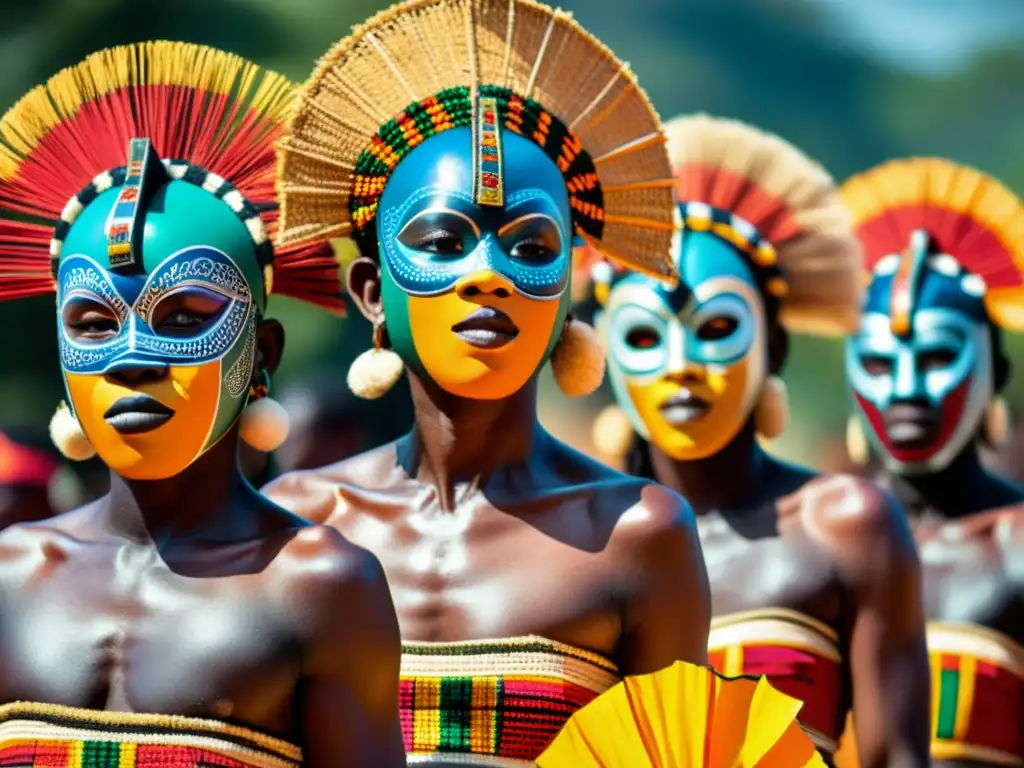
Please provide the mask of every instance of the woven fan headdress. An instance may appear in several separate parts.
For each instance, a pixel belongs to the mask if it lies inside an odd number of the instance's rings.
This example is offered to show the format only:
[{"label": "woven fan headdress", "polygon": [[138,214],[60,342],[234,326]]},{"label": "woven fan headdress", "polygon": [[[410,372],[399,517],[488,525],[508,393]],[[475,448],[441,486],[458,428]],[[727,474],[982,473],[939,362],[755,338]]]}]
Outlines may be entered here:
[{"label": "woven fan headdress", "polygon": [[0,121],[0,301],[54,292],[54,271],[64,238],[81,209],[105,189],[131,181],[131,168],[126,168],[126,152],[132,139],[148,139],[171,177],[185,179],[206,189],[232,207],[247,226],[266,278],[266,290],[308,301],[341,315],[345,309],[338,266],[329,243],[321,239],[273,250],[270,242],[279,222],[274,187],[276,158],[273,147],[295,98],[295,86],[277,73],[265,71],[233,54],[193,44],[159,41],[118,47],[94,53],[78,65],[65,69],[28,93]]},{"label": "woven fan headdress", "polygon": [[843,199],[852,216],[864,253],[863,267],[870,273],[881,259],[894,255],[901,259],[909,253],[914,232],[923,232],[930,242],[929,249],[953,257],[967,273],[983,280],[984,303],[990,319],[998,326],[1015,331],[1024,331],[1024,205],[1016,195],[995,179],[974,169],[936,158],[917,158],[892,161],[847,180],[842,189]]},{"label": "woven fan headdress", "polygon": [[[843,206],[832,177],[818,164],[783,139],[735,120],[696,115],[676,118],[666,123],[669,151],[676,182],[675,189],[683,230],[710,231],[737,247],[745,255],[761,287],[769,297],[780,302],[780,319],[792,331],[827,334],[843,333],[856,325],[860,294],[860,258],[848,215]],[[599,266],[595,279],[597,290],[612,277],[607,267]]]},{"label": "woven fan headdress", "polygon": [[[577,234],[627,266],[664,278],[673,276],[669,249],[674,227],[671,173],[658,116],[626,65],[573,21],[569,14],[530,0],[411,0],[383,12],[361,26],[326,55],[312,75],[281,147],[280,184],[282,220],[277,242],[287,244],[325,237],[354,236],[365,255],[376,257],[374,225],[377,204],[392,170],[410,150],[436,133],[455,127],[472,126],[478,135],[493,123],[535,141],[558,165],[566,181]],[[500,172],[501,156],[482,156],[477,187],[487,187]]]}]

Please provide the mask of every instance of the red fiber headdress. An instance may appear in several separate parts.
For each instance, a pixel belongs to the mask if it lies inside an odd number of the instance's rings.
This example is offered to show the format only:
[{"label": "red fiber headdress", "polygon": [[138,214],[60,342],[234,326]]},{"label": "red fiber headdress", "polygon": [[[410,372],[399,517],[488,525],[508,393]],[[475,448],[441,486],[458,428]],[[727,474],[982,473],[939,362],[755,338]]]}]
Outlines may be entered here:
[{"label": "red fiber headdress", "polygon": [[1024,205],[1016,195],[995,179],[974,169],[942,159],[916,158],[892,161],[851,178],[842,188],[843,199],[853,218],[857,235],[862,244],[865,269],[870,272],[878,260],[890,254],[901,254],[907,249],[914,230],[925,230],[940,251],[953,257],[968,271],[982,278],[986,287],[985,304],[992,322],[1009,330],[1024,331]]},{"label": "red fiber headdress", "polygon": [[[229,181],[259,212],[272,239],[279,220],[275,190],[276,158],[274,149],[296,95],[296,86],[279,74],[262,69],[236,55],[193,44],[157,41],[105,49],[62,71],[28,93],[0,121],[0,301],[45,294],[55,290],[50,249],[54,229],[68,203],[98,175],[125,164],[125,153],[131,138],[149,138],[160,157],[185,161]],[[267,292],[301,299],[342,315],[345,311],[339,267],[328,240],[276,249],[267,278]]]}]

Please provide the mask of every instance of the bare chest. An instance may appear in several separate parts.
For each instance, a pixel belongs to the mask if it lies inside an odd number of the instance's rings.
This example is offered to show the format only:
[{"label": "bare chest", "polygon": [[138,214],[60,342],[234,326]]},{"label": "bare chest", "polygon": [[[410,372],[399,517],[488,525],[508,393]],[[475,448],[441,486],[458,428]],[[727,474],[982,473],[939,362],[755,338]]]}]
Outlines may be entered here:
[{"label": "bare chest", "polygon": [[956,527],[941,528],[919,539],[919,553],[922,567],[924,604],[927,620],[975,624],[997,630],[1024,645],[1024,593],[1020,570],[1024,570],[1024,552],[1002,545],[990,531],[971,536],[959,536]]},{"label": "bare chest", "polygon": [[0,605],[0,701],[29,700],[88,708],[236,718],[255,726],[283,732],[291,728],[288,715],[298,670],[298,650],[287,630],[288,617],[270,601],[253,599],[252,577],[193,579],[179,576],[153,563],[130,563],[121,555],[71,557],[46,574],[12,589]]},{"label": "bare chest", "polygon": [[617,647],[620,628],[619,586],[584,508],[518,514],[495,508],[479,497],[449,514],[434,509],[406,510],[386,520],[351,508],[331,521],[346,537],[375,554],[383,565],[396,607],[403,638],[410,641],[445,642],[515,636],[536,635],[609,654]]},{"label": "bare chest", "polygon": [[718,513],[710,513],[698,519],[698,529],[711,585],[713,616],[723,616],[743,611],[773,608],[783,608],[799,612],[832,625],[837,619],[839,608],[839,585],[833,568],[827,557],[807,539],[799,535],[771,535],[758,538],[750,538],[739,533]]}]

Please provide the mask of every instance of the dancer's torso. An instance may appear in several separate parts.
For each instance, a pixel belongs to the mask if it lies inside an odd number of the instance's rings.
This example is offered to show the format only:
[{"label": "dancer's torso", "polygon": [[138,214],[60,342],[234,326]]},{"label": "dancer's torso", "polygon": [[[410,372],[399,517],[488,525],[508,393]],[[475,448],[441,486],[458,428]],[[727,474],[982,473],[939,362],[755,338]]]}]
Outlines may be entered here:
[{"label": "dancer's torso", "polygon": [[629,519],[647,483],[606,471],[572,456],[544,475],[502,482],[511,491],[458,487],[454,512],[441,509],[434,486],[413,479],[397,465],[394,445],[385,447],[332,467],[297,475],[267,489],[268,496],[312,520],[327,521],[355,543],[378,555],[388,578],[406,647],[403,663],[403,724],[410,761],[441,765],[456,752],[458,765],[499,765],[536,756],[574,711],[619,679],[615,660],[627,641],[623,610],[638,587],[636,569],[629,566],[622,532],[636,521]]},{"label": "dancer's torso", "polygon": [[828,761],[836,746],[849,704],[848,677],[840,653],[839,634],[841,585],[828,555],[804,533],[799,519],[778,521],[773,502],[768,502],[762,510],[740,516],[710,511],[697,520],[712,589],[713,622],[709,644],[709,661],[725,676],[766,674],[775,688],[805,702],[799,720]]},{"label": "dancer's torso", "polygon": [[297,741],[295,695],[303,658],[314,630],[308,596],[293,588],[298,573],[317,565],[316,544],[309,546],[318,529],[289,530],[265,539],[211,549],[188,575],[170,570],[153,547],[90,529],[87,509],[37,526],[8,529],[0,540],[0,703],[29,701],[101,711],[155,713],[227,720]]}]

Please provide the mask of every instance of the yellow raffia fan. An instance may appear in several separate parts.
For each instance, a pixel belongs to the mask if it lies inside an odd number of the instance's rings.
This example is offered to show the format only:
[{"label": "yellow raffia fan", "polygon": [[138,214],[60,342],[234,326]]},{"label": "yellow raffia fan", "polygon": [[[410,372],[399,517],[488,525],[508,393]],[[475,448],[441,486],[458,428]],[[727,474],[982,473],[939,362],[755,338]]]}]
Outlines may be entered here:
[{"label": "yellow raffia fan", "polygon": [[500,125],[535,142],[559,165],[567,185],[577,234],[626,266],[666,279],[674,275],[669,252],[674,229],[673,181],[660,120],[626,64],[582,28],[567,13],[530,0],[410,0],[382,12],[355,29],[323,58],[310,78],[280,149],[279,182],[282,223],[277,242],[290,243],[325,237],[353,237],[364,249],[373,233],[377,204],[391,171],[408,152],[437,133],[453,128],[475,126],[480,103],[495,104]]},{"label": "yellow raffia fan", "polygon": [[844,202],[853,217],[855,229],[863,247],[865,268],[869,273],[878,261],[888,255],[903,253],[909,245],[912,232],[925,230],[940,251],[953,257],[968,271],[981,278],[985,284],[985,306],[993,323],[1013,331],[1024,331],[1024,203],[1010,190],[994,178],[972,168],[938,158],[912,158],[888,162],[849,179],[841,189]]},{"label": "yellow raffia fan", "polygon": [[537,762],[540,768],[781,768],[825,768],[825,763],[795,719],[803,703],[773,689],[765,678],[725,678],[704,667],[679,662],[657,673],[626,678],[576,713]]}]

